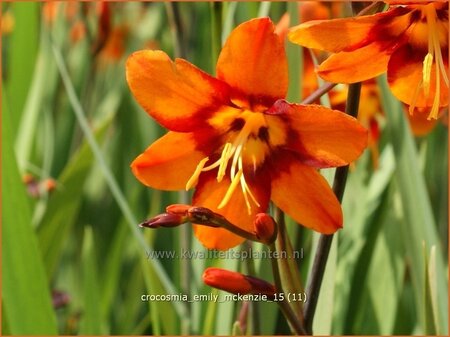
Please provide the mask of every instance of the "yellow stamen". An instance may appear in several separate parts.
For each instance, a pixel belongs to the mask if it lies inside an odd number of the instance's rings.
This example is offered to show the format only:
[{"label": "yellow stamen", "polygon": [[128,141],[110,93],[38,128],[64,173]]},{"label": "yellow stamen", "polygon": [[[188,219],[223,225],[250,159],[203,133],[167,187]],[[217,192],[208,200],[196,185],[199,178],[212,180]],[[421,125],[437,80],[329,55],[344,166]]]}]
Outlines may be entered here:
[{"label": "yellow stamen", "polygon": [[422,88],[423,84],[423,79],[421,79],[417,86],[415,90],[412,98],[411,103],[408,110],[411,116],[412,114],[413,116],[414,108],[415,110],[417,100],[420,93],[420,89]]},{"label": "yellow stamen", "polygon": [[243,172],[241,169],[234,178],[231,183],[224,197],[218,207],[218,209],[224,208],[223,207],[227,204],[236,188],[243,173]]},{"label": "yellow stamen", "polygon": [[200,175],[202,171],[204,166],[209,159],[209,157],[205,157],[207,158],[202,159],[197,166],[195,171],[186,184],[186,190],[188,190],[197,183],[199,176]]},{"label": "yellow stamen", "polygon": [[423,75],[423,86],[425,94],[427,97],[429,94],[430,84],[431,72],[433,61],[433,55],[430,53],[428,53],[425,58],[423,62],[423,71],[422,69]]},{"label": "yellow stamen", "polygon": [[[241,186],[246,204],[249,216],[251,213],[251,208],[249,200],[247,194],[248,193],[255,204],[259,207],[260,207],[260,205],[254,196],[249,188],[247,183],[246,183],[244,175],[243,174],[240,178]],[[243,169],[242,157],[240,157],[238,161],[239,171],[242,171]]]},{"label": "yellow stamen", "polygon": [[[425,8],[427,23],[429,28],[428,51],[423,63],[423,85],[425,97],[428,98],[430,91],[430,87],[431,75],[433,63],[435,63],[435,81],[436,79],[434,97],[432,107],[428,119],[437,119],[440,106],[441,80],[441,75],[447,87],[449,86],[448,76],[443,62],[438,33],[438,28],[436,22],[437,15],[436,10],[433,4],[428,4]],[[413,100],[414,104],[409,110],[414,109],[416,94]]]},{"label": "yellow stamen", "polygon": [[220,160],[221,164],[218,171],[217,180],[220,183],[225,175],[228,162],[228,159],[230,155],[230,151],[232,147],[232,144],[230,143],[226,143],[221,156]]},{"label": "yellow stamen", "polygon": [[[217,177],[217,181],[221,182],[225,176],[229,161],[232,160],[230,170],[230,177],[231,183],[226,192],[218,207],[219,209],[226,206],[237,187],[240,182],[248,213],[251,214],[252,210],[250,198],[256,206],[260,208],[260,205],[251,191],[245,179],[244,174],[243,156],[245,151],[248,138],[252,134],[256,135],[260,127],[265,126],[265,120],[262,114],[250,112],[243,112],[243,116],[245,123],[243,127],[232,143],[228,142],[223,147],[220,158],[209,166],[205,167],[206,162],[210,159],[207,157],[201,160],[197,166],[195,171],[186,184],[186,189],[188,189],[197,183],[199,175],[203,172],[209,171],[218,167]],[[253,171],[257,170],[257,160],[255,154],[251,152],[250,156],[253,166]]]}]

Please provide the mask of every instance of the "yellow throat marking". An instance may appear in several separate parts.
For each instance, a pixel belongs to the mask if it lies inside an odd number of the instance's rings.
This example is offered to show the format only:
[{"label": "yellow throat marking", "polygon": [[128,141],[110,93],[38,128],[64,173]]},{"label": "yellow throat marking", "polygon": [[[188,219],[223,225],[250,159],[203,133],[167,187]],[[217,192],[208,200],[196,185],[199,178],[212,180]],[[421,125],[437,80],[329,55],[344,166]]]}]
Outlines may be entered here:
[{"label": "yellow throat marking", "polygon": [[[250,200],[251,199],[256,206],[260,208],[260,205],[247,184],[244,174],[244,167],[243,158],[249,136],[253,134],[257,134],[260,127],[266,125],[264,117],[262,113],[245,112],[243,115],[246,122],[235,138],[233,142],[227,142],[223,147],[220,158],[215,162],[205,167],[206,163],[209,161],[209,157],[203,158],[198,164],[194,172],[186,184],[186,190],[188,190],[197,183],[199,177],[202,172],[206,172],[214,169],[218,167],[217,176],[217,181],[221,182],[225,176],[228,165],[231,159],[230,176],[230,184],[222,200],[218,206],[218,209],[225,207],[231,198],[238,185],[240,184],[244,197],[249,216],[252,210]],[[250,154],[254,171],[257,167],[257,161],[254,154]]]}]

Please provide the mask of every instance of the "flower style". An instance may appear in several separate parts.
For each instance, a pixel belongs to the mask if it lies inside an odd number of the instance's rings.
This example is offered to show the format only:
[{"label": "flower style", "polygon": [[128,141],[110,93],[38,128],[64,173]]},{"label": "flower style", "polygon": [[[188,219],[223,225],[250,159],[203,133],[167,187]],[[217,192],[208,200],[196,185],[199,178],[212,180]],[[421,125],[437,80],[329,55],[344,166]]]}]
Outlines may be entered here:
[{"label": "flower style", "polygon": [[410,1],[390,1],[388,11],[371,15],[350,18],[313,21],[305,23],[293,28],[289,34],[289,39],[293,42],[311,48],[329,51],[335,53],[319,66],[317,72],[324,79],[332,82],[351,83],[367,80],[387,71],[389,85],[394,95],[401,101],[409,105],[411,113],[415,108],[426,108],[429,112],[429,119],[438,117],[439,107],[448,106],[448,2]]},{"label": "flower style", "polygon": [[[283,42],[274,32],[275,27],[268,17],[245,22],[232,31],[222,50],[217,63],[217,79],[182,59],[171,60],[164,52],[147,50],[135,52],[127,61],[127,81],[138,103],[155,119],[170,131],[154,143],[131,163],[132,171],[139,180],[149,187],[166,190],[174,190],[195,188],[192,205],[207,207],[248,232],[252,232],[255,215],[266,211],[270,200],[302,225],[323,233],[332,233],[342,227],[342,211],[339,203],[325,179],[319,173],[316,169],[346,165],[360,155],[367,143],[367,132],[355,119],[343,113],[320,106],[291,104],[285,101],[288,84],[287,61]],[[206,247],[224,250],[241,243],[244,239],[222,228],[194,226],[195,235]]]}]

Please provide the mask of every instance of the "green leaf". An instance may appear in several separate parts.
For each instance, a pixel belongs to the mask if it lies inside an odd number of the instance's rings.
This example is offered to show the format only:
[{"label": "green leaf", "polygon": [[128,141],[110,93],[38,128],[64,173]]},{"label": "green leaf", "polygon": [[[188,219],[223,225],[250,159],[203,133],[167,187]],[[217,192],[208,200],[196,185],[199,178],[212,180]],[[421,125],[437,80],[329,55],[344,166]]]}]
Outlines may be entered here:
[{"label": "green leaf", "polygon": [[2,282],[2,297],[5,317],[8,323],[9,332],[14,335],[57,335],[57,328],[55,316],[52,306],[48,283],[45,272],[35,233],[31,225],[31,212],[24,185],[21,180],[13,150],[13,132],[11,112],[3,109],[2,120],[2,150],[3,156],[2,179],[3,210],[2,221],[2,264],[4,272]]},{"label": "green leaf", "polygon": [[[334,236],[324,274],[323,279],[313,323],[313,331],[315,335],[330,335],[331,333],[335,296],[335,289],[336,281],[335,283],[337,264],[337,251],[339,236],[339,232]],[[316,232],[315,235],[319,236]]]},{"label": "green leaf", "polygon": [[[302,90],[300,79],[300,75],[303,71],[303,50],[300,46],[290,43],[286,43],[286,51],[288,60],[289,74],[289,87],[288,91],[287,98],[290,102],[299,102],[302,98],[301,90]],[[299,13],[298,2],[293,1],[287,3],[290,20],[290,25],[293,26],[299,23]]]},{"label": "green leaf", "polygon": [[436,280],[437,292],[440,294],[438,298],[437,313],[439,325],[438,331],[444,335],[448,333],[448,288],[446,278],[447,274],[442,254],[441,243],[437,234],[435,222],[433,215],[429,196],[421,170],[421,165],[412,134],[400,103],[390,94],[385,75],[379,79],[383,105],[387,120],[386,126],[394,151],[396,162],[395,178],[397,182],[405,220],[401,222],[402,233],[401,237],[405,245],[407,255],[411,262],[412,279],[418,316],[422,319],[422,333],[425,333],[425,305],[423,296],[425,287],[425,276],[424,264],[419,262],[423,260],[422,249],[423,242],[427,249],[436,244]]},{"label": "green leaf", "polygon": [[438,325],[436,313],[437,308],[436,275],[436,247],[434,246],[431,247],[429,259],[427,259],[427,252],[424,245],[424,255],[425,273],[424,277],[425,281],[425,290],[424,294],[425,302],[425,333],[428,335],[436,335],[437,333],[436,328],[437,330]]},{"label": "green leaf", "polygon": [[[399,220],[395,218],[391,207],[387,208],[385,203],[382,209],[384,216],[383,218],[378,220],[382,221],[380,233],[376,236],[376,242],[373,246],[373,251],[369,257],[364,253],[365,263],[368,266],[366,283],[362,286],[364,291],[360,293],[361,298],[357,306],[361,308],[356,315],[354,328],[353,332],[365,334],[377,334],[388,335],[393,333],[396,315],[403,285],[405,272],[404,248],[401,242],[401,231],[398,224]],[[370,240],[375,239],[371,235]]]},{"label": "green leaf", "polygon": [[82,251],[82,274],[83,296],[83,310],[82,319],[80,323],[80,329],[79,333],[82,335],[97,335],[104,334],[102,327],[100,299],[99,291],[100,291],[97,272],[98,269],[96,261],[94,241],[92,230],[89,226],[85,230]]},{"label": "green leaf", "polygon": [[[107,164],[104,156],[97,141],[96,140],[74,88],[61,52],[53,45],[52,47],[55,60],[63,82],[68,97],[87,142],[92,150],[97,163],[104,178],[114,198],[122,212],[133,235],[139,245],[145,250],[152,249],[145,241],[143,236],[136,225],[138,222],[117,182],[117,181]],[[153,268],[160,281],[167,293],[175,294],[176,292],[174,285],[158,260],[151,259],[149,267]],[[183,317],[185,313],[185,309],[182,303],[176,302],[171,302],[176,309],[178,314]]]},{"label": "green leaf", "polygon": [[[362,326],[366,327],[376,320],[367,321],[365,317],[355,315],[355,308],[365,307],[362,303],[366,289],[368,272],[375,247],[381,227],[387,212],[391,207],[391,202],[388,197],[388,187],[391,180],[395,166],[392,147],[386,146],[380,157],[380,169],[373,172],[370,176],[370,180],[367,183],[367,163],[362,161],[368,156],[357,162],[356,167],[348,177],[346,191],[343,201],[344,219],[345,219],[344,230],[340,232],[339,261],[336,277],[335,306],[333,322],[333,334],[346,334],[359,333]],[[362,321],[357,317],[361,317]]]},{"label": "green leaf", "polygon": [[[62,253],[63,246],[75,221],[83,196],[83,189],[84,183],[91,169],[94,160],[93,155],[87,141],[84,141],[77,152],[73,155],[71,160],[65,168],[58,180],[60,185],[52,194],[49,199],[46,212],[44,215],[38,228],[38,236],[40,240],[40,245],[46,266],[47,274],[53,276]],[[95,134],[97,141],[101,140],[104,136],[111,122],[111,118],[107,118],[96,131]]]},{"label": "green leaf", "polygon": [[36,55],[38,46],[39,18],[39,10],[40,4],[37,2],[13,2],[11,5],[11,10],[15,21],[15,25],[10,38],[5,59],[6,64],[2,76],[6,76],[6,84],[10,100],[10,106],[12,114],[11,119],[11,125],[14,135],[16,133],[30,86],[30,81],[34,78],[33,69],[35,69]]},{"label": "green leaf", "polygon": [[50,79],[55,76],[54,65],[49,59],[50,55],[47,37],[41,36],[41,45],[33,75],[29,92],[26,98],[26,102],[22,113],[17,135],[16,140],[15,148],[17,155],[20,170],[25,170],[29,162],[35,140],[36,125],[44,103],[49,84],[55,82]]},{"label": "green leaf", "polygon": [[[225,301],[218,304],[217,308],[217,312],[215,328],[216,328],[215,334],[220,335],[228,335],[231,333],[235,319],[235,303],[231,301]],[[220,268],[228,270],[237,270],[239,259],[227,259],[220,261]],[[219,298],[223,298],[226,293],[222,291],[218,291]]]},{"label": "green leaf", "polygon": [[[155,301],[149,301],[151,314],[156,316],[152,316],[152,322],[159,321],[158,325],[161,324],[162,331],[155,330],[154,334],[178,335],[179,327],[177,315],[171,303],[167,301],[153,302]],[[153,268],[149,267],[149,261],[145,255],[141,259],[142,269],[144,276],[145,283],[148,295],[156,295],[167,294],[160,279]]]}]

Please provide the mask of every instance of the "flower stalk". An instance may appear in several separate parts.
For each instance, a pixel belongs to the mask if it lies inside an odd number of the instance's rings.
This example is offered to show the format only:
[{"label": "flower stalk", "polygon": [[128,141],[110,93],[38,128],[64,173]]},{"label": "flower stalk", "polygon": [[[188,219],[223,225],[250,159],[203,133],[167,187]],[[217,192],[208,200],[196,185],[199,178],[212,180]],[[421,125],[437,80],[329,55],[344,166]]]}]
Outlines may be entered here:
[{"label": "flower stalk", "polygon": [[[333,238],[334,234],[328,235],[322,234],[319,239],[316,253],[311,272],[310,281],[307,290],[309,300],[305,305],[304,316],[306,332],[312,335],[312,325],[317,304],[320,292],[321,285]],[[350,85],[347,100],[346,109],[346,113],[357,118],[361,86],[361,82]],[[342,200],[345,189],[349,165],[337,168],[336,171],[333,186],[333,191],[340,203]]]},{"label": "flower stalk", "polygon": [[[139,227],[149,228],[170,227],[168,228],[177,227],[188,222],[208,227],[223,228],[248,240],[259,242],[265,244],[270,244],[274,242],[277,236],[277,227],[274,220],[268,215],[263,213],[257,214],[255,218],[255,231],[251,232],[247,231],[232,223],[223,216],[214,212],[207,208],[181,204],[176,204],[166,207],[166,213],[162,213],[140,223]],[[274,227],[270,228],[263,228],[267,231],[262,236],[257,227],[262,225],[256,224],[262,222],[264,227]]]},{"label": "flower stalk", "polygon": [[[289,293],[299,293],[303,291],[300,279],[299,270],[292,257],[293,253],[292,245],[287,232],[284,217],[284,213],[279,208],[275,208],[275,215],[276,221],[278,228],[278,239],[275,243],[275,248],[280,252],[285,252],[287,258],[280,258],[277,262],[281,280],[284,290]],[[298,301],[292,301],[294,302],[287,304],[292,307],[301,324],[303,324],[303,311],[302,302]],[[281,253],[279,256],[283,256]]]},{"label": "flower stalk", "polygon": [[214,69],[222,46],[222,20],[223,4],[220,2],[213,1],[215,2],[210,3],[211,15],[212,19],[211,26],[212,24],[211,35],[211,61],[212,69]]},{"label": "flower stalk", "polygon": [[[282,300],[277,302],[282,312],[289,324],[292,330],[298,335],[306,335],[306,332],[301,321],[287,301],[286,297],[283,297]],[[277,294],[284,293],[284,289],[282,284],[281,275],[277,259],[272,257],[271,262],[275,286]],[[269,246],[270,252],[275,252],[277,249],[274,242]]]},{"label": "flower stalk", "polygon": [[178,57],[186,57],[187,51],[184,43],[183,30],[180,13],[179,3],[175,2],[165,2],[165,6],[172,35],[174,47],[174,54]]}]

